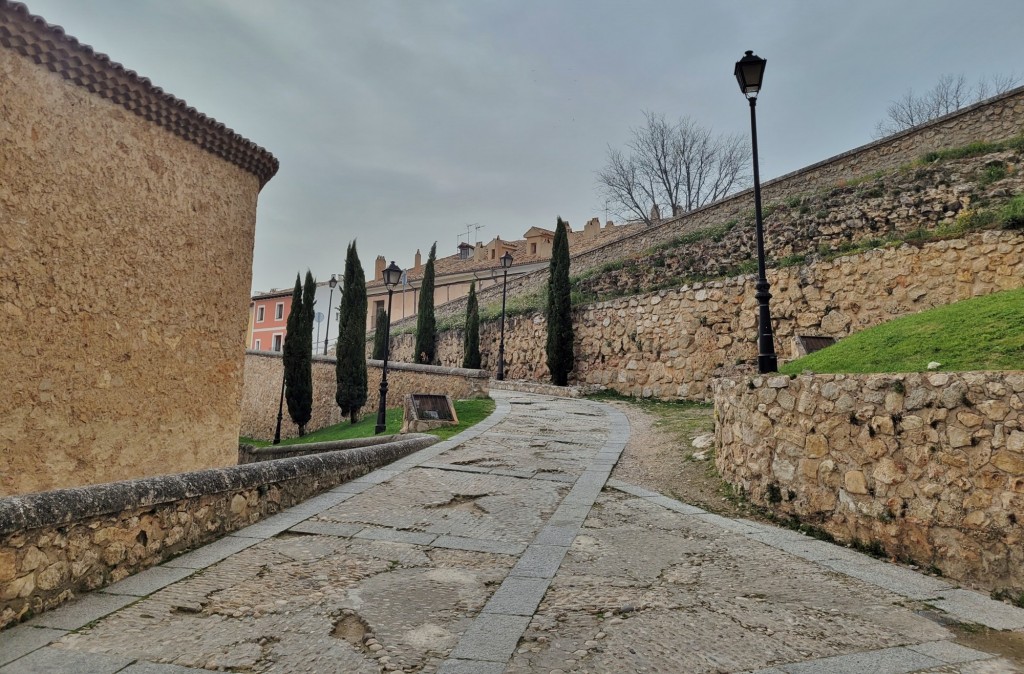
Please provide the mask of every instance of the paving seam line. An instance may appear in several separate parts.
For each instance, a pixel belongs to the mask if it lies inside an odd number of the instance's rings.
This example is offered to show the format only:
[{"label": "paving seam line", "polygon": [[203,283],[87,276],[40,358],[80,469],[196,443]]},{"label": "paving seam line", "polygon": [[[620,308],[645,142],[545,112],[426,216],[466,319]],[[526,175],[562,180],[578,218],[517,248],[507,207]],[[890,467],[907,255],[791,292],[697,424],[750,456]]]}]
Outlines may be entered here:
[{"label": "paving seam line", "polygon": [[[635,485],[614,479],[607,482],[609,487],[686,516],[693,517],[813,563],[825,570],[859,580],[884,590],[915,600],[930,600],[939,609],[950,615],[997,630],[1024,628],[1024,610],[1009,606],[978,593],[960,588],[944,580],[931,577],[892,563],[872,558],[840,545],[818,540],[790,530],[722,516]],[[822,545],[835,549],[831,555],[826,548],[820,555]]]},{"label": "paving seam line", "polygon": [[548,589],[565,555],[583,525],[624,448],[623,434],[628,437],[629,420],[614,407],[599,403],[588,403],[599,406],[609,422],[609,433],[594,459],[599,455],[609,460],[600,462],[599,466],[588,465],[575,481],[572,488],[526,549],[541,555],[547,553],[548,559],[531,567],[517,563],[481,610],[438,670],[438,674],[459,674],[463,672],[498,672],[503,671]]}]

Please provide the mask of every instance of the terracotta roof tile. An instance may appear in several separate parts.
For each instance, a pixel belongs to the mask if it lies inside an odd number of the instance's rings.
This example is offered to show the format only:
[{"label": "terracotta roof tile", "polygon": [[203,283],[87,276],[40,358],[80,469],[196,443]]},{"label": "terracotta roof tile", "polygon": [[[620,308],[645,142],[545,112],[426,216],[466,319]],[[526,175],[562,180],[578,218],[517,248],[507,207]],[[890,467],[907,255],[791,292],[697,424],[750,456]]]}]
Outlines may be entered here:
[{"label": "terracotta roof tile", "polygon": [[253,174],[259,178],[261,187],[275,175],[279,167],[279,161],[265,149],[246,139],[218,121],[203,114],[136,73],[65,33],[62,27],[48,23],[41,17],[30,14],[26,5],[8,0],[0,0],[0,45],[16,52],[92,93],[107,99]]}]

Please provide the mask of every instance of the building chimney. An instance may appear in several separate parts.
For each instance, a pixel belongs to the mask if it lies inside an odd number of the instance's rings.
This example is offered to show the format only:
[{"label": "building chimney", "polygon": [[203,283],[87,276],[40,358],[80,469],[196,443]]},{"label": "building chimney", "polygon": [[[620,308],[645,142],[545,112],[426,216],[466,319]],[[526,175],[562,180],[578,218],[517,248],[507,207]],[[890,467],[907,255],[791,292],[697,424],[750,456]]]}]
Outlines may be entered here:
[{"label": "building chimney", "polygon": [[420,249],[417,249],[414,258],[414,269],[418,270],[421,266],[422,262]]},{"label": "building chimney", "polygon": [[387,265],[385,257],[382,255],[378,255],[375,261],[375,267],[374,276],[373,280],[383,280],[383,271]]}]

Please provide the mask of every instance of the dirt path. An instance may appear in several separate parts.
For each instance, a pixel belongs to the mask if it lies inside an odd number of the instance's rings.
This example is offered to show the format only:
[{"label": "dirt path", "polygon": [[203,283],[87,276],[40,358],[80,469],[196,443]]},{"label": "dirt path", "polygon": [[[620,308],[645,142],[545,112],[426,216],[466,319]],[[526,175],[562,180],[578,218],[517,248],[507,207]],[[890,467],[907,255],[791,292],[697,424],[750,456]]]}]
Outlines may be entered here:
[{"label": "dirt path", "polygon": [[[713,447],[709,437],[714,427],[711,405],[652,401],[631,402],[616,400],[607,401],[626,415],[630,423],[630,439],[613,474],[614,478],[638,485],[725,516],[762,519],[751,505],[738,498],[730,487],[717,474],[714,467]],[[691,443],[697,438],[697,448]]]}]

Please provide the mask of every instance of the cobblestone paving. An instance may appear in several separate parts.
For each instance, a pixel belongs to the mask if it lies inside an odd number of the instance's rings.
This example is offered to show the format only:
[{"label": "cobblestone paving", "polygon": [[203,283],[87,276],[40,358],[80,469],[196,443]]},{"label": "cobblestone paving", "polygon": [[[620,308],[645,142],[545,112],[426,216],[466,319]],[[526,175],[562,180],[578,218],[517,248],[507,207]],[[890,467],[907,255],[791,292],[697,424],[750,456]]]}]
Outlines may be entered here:
[{"label": "cobblestone paving", "polygon": [[608,478],[628,434],[626,419],[611,407],[591,402],[502,392],[493,418],[458,438],[441,443],[214,544],[0,634],[0,672],[110,672],[170,674],[201,671],[280,672],[568,673],[809,672],[958,672],[962,674],[1021,671],[1013,661],[955,643],[950,629],[924,616],[943,612],[960,620],[1024,633],[1024,611],[851,551],[749,521],[727,519]]}]

